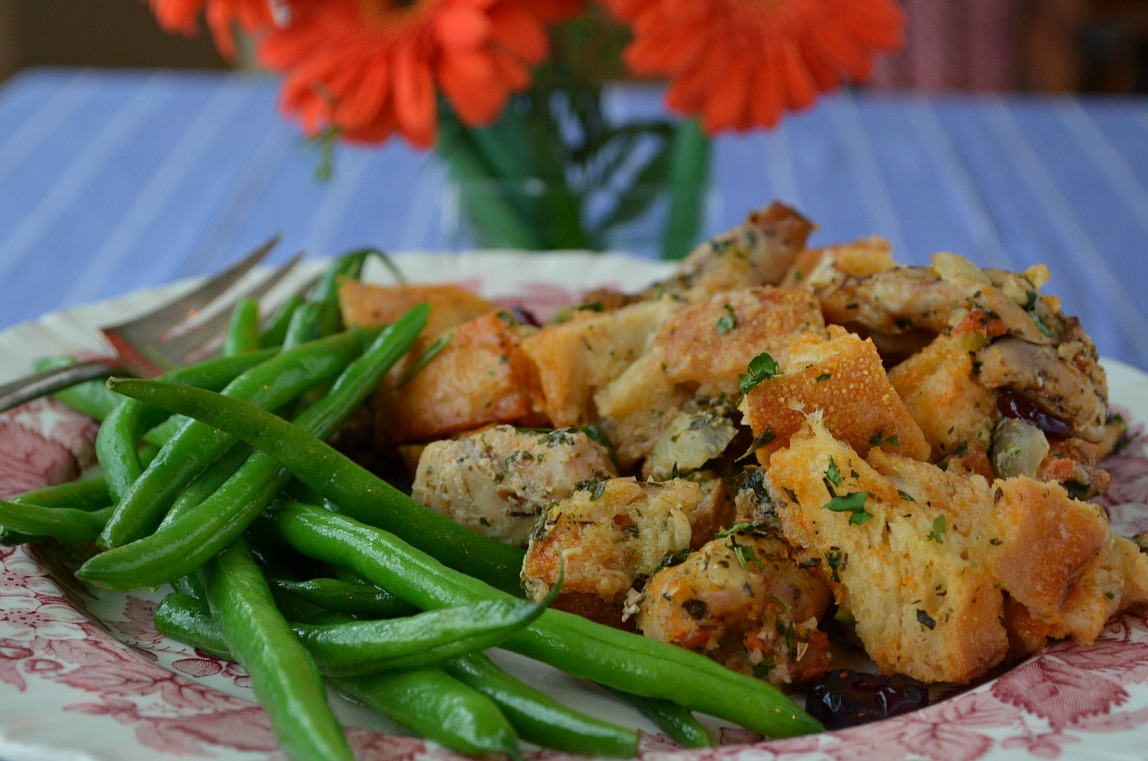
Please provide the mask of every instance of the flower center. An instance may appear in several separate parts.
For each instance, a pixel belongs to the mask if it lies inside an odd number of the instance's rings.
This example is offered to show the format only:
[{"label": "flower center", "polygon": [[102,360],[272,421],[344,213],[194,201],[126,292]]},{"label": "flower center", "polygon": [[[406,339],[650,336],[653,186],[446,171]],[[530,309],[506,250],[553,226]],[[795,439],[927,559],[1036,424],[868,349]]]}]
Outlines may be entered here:
[{"label": "flower center", "polygon": [[369,23],[383,27],[393,27],[397,25],[403,25],[422,13],[425,9],[419,7],[434,4],[425,0],[359,0],[362,17]]}]

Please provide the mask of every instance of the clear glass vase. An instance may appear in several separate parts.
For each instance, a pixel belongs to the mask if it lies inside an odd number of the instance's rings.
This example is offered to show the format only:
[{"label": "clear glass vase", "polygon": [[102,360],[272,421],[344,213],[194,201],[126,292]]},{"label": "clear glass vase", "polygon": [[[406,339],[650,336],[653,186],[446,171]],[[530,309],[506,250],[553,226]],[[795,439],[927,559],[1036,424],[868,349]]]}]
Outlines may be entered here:
[{"label": "clear glass vase", "polygon": [[624,252],[647,258],[679,258],[706,236],[715,232],[722,213],[722,200],[717,190],[710,185],[672,189],[664,185],[635,185],[623,188],[599,187],[576,193],[566,183],[551,183],[540,178],[460,180],[448,177],[442,198],[440,229],[444,243],[452,249],[582,250]]}]

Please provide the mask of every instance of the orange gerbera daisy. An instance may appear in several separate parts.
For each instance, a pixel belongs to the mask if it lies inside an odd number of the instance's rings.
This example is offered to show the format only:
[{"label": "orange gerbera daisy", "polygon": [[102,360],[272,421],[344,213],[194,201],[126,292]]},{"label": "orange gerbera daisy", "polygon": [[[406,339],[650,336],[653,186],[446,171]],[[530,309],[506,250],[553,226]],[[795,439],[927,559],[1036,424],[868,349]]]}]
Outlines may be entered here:
[{"label": "orange gerbera daisy", "polygon": [[234,59],[236,52],[233,26],[237,25],[246,31],[254,32],[272,23],[271,0],[148,0],[154,14],[161,27],[170,32],[177,32],[191,36],[197,32],[200,13],[205,12],[207,23],[217,48],[227,59]]},{"label": "orange gerbera daisy", "polygon": [[667,106],[682,112],[701,115],[703,128],[710,134],[726,129],[746,130],[755,126],[774,126],[784,109],[801,109],[813,103],[818,93],[834,89],[845,78],[863,82],[871,74],[873,53],[897,48],[902,41],[903,12],[894,0],[602,0],[613,13],[632,27],[633,40],[624,52],[626,64],[637,74],[670,77]]},{"label": "orange gerbera daisy", "polygon": [[443,94],[463,122],[475,126],[495,121],[512,92],[524,89],[530,82],[529,66],[542,62],[550,50],[545,24],[574,15],[584,7],[585,0],[288,0],[289,24],[272,31],[261,43],[259,57],[266,66],[286,72],[280,102],[284,111],[300,119],[306,132],[311,135],[333,126],[348,140],[379,143],[398,131],[416,147],[429,148],[437,137],[437,94]]}]

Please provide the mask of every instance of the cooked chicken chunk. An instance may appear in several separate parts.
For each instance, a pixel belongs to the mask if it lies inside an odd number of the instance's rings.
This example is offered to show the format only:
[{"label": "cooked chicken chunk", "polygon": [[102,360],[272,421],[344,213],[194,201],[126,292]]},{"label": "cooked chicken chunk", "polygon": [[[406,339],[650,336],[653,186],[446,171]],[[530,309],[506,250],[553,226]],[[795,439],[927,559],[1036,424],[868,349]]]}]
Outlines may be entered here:
[{"label": "cooked chicken chunk", "polygon": [[796,565],[785,542],[766,532],[746,527],[709,542],[677,565],[658,571],[638,594],[637,625],[644,635],[701,652],[735,670],[757,675],[777,685],[805,681],[824,674],[830,664],[829,638],[816,628],[830,601],[829,588],[816,576]]},{"label": "cooked chicken chunk", "polygon": [[544,510],[570,494],[579,482],[616,476],[616,472],[606,449],[579,429],[560,429],[552,431],[520,430],[508,425],[502,425],[456,439],[430,443],[422,450],[411,495],[426,506],[483,534],[507,543],[525,546],[531,531]]}]

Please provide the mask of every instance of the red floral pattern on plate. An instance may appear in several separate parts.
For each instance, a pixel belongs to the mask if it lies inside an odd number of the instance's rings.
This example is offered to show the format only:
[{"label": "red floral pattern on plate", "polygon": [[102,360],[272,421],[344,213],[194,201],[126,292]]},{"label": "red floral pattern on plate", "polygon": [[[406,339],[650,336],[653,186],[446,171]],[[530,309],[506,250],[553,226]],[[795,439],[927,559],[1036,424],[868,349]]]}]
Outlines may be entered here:
[{"label": "red floral pattern on plate", "polygon": [[[24,723],[32,727],[33,740],[76,726],[75,748],[87,748],[98,737],[104,750],[122,761],[159,757],[283,760],[262,709],[250,700],[247,676],[241,668],[160,636],[150,622],[156,601],[147,595],[94,593],[77,584],[67,571],[77,560],[72,549],[46,545],[40,548],[0,548],[0,702],[12,719],[0,718],[0,745]],[[1096,644],[1085,649],[1061,643],[979,687],[952,696],[916,713],[844,731],[770,742],[740,728],[719,728],[720,747],[704,751],[682,751],[663,735],[644,733],[640,756],[645,761],[897,761],[904,759],[971,761],[1024,758],[1094,758],[1099,744],[1133,758],[1143,754],[1148,734],[1148,616],[1128,614],[1110,624]],[[95,424],[53,402],[43,401],[0,416],[0,495],[7,496],[74,477],[91,462]],[[1130,445],[1106,463],[1114,480],[1104,503],[1123,534],[1148,527],[1148,436],[1136,425]],[[419,738],[352,726],[347,734],[359,758],[377,761],[444,761],[461,758]],[[570,292],[555,286],[532,307],[541,311]],[[536,751],[531,761],[568,759],[562,754]],[[1148,420],[1148,410],[1132,410],[1132,420]]]}]

